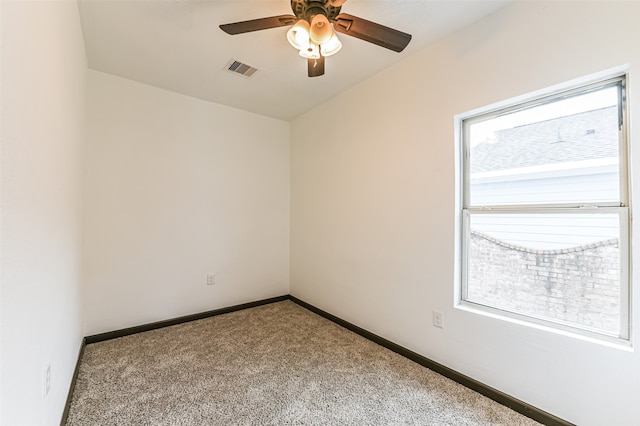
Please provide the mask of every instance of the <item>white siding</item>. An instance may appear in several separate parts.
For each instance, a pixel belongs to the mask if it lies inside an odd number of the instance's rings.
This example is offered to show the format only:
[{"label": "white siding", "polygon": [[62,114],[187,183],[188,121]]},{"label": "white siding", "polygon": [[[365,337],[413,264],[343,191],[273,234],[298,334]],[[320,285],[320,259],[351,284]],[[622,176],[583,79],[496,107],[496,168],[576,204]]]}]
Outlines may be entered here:
[{"label": "white siding", "polygon": [[573,247],[593,243],[599,241],[619,238],[620,222],[618,214],[606,213],[588,213],[549,214],[475,214],[471,216],[471,229],[482,233],[507,243],[534,249],[557,249]]},{"label": "white siding", "polygon": [[535,179],[507,179],[485,183],[471,184],[472,205],[537,204],[565,203],[586,204],[594,204],[598,202],[619,202],[619,174],[608,172],[610,173],[587,174],[572,176],[558,176]]}]

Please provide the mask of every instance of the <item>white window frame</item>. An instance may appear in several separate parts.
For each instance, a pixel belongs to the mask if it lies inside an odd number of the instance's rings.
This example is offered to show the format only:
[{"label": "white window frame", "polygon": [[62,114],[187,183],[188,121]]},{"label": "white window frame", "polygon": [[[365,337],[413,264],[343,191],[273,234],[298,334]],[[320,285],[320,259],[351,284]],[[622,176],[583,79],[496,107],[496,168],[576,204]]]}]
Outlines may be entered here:
[{"label": "white window frame", "polygon": [[[455,116],[456,136],[458,155],[458,209],[458,243],[456,292],[455,306],[460,308],[527,325],[540,326],[549,330],[556,330],[572,335],[588,337],[596,340],[631,346],[631,314],[630,227],[631,213],[629,188],[627,102],[626,96],[628,80],[626,69],[611,71],[527,95]],[[487,213],[495,214],[506,213],[611,213],[619,215],[620,231],[620,335],[615,335],[606,333],[576,324],[543,318],[484,305],[466,300],[468,280],[468,252],[470,233],[470,215]],[[619,84],[620,121],[619,126],[619,181],[620,202],[603,202],[592,205],[585,205],[574,203],[492,205],[470,206],[470,153],[469,128],[475,122],[480,122],[525,109]]]}]

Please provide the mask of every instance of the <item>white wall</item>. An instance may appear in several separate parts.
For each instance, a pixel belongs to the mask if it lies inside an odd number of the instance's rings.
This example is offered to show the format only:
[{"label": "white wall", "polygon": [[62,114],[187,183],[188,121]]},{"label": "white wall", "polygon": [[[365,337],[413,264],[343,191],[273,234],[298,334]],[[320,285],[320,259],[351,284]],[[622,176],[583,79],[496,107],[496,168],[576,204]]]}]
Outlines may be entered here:
[{"label": "white wall", "polygon": [[[289,123],[192,98],[95,71],[88,71],[88,128],[86,192],[85,266],[87,335],[286,294],[289,288]],[[206,286],[206,273],[216,273],[216,285]]]},{"label": "white wall", "polygon": [[[77,2],[20,2],[2,1],[2,86],[1,249],[1,337],[2,411],[0,423],[4,425],[59,425],[82,338],[80,291],[82,207],[82,189],[81,180],[83,159],[86,63]],[[51,363],[51,387],[48,397],[44,398],[44,370]]]},{"label": "white wall", "polygon": [[[291,294],[469,376],[567,420],[584,426],[640,424],[640,354],[454,309],[456,187],[453,115],[626,63],[630,70],[629,105],[640,104],[640,87],[635,78],[640,69],[639,31],[640,2],[518,2],[439,42],[291,122]],[[318,117],[332,116],[331,128],[324,132],[309,132]],[[431,316],[433,309],[444,312],[444,329],[433,328]],[[638,137],[632,132],[631,162],[638,163]],[[637,109],[630,109],[632,131],[640,125]],[[640,340],[640,314],[634,320],[634,340]],[[640,291],[634,291],[633,306],[640,310]],[[634,246],[640,246],[640,232],[634,232]],[[633,175],[634,188],[640,184],[639,175]],[[640,259],[635,250],[634,265]]]}]

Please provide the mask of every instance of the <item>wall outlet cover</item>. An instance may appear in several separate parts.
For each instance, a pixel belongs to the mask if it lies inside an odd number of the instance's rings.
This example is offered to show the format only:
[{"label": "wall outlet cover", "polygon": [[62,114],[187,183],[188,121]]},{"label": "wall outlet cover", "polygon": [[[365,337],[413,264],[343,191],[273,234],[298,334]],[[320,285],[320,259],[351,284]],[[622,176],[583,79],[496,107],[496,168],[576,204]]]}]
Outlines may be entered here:
[{"label": "wall outlet cover", "polygon": [[437,311],[433,311],[433,324],[434,326],[439,328],[443,328],[443,316],[442,312]]},{"label": "wall outlet cover", "polygon": [[207,285],[215,285],[215,274],[208,274],[207,277]]}]

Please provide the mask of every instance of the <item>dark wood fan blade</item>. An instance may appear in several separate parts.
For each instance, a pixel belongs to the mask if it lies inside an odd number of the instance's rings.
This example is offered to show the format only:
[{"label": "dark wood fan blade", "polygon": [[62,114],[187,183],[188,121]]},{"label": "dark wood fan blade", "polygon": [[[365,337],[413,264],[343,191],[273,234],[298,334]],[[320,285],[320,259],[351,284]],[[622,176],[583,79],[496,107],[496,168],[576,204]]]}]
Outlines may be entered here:
[{"label": "dark wood fan blade", "polygon": [[220,25],[220,28],[227,33],[233,35],[262,30],[292,25],[296,22],[297,18],[293,15],[279,15],[281,16],[276,16],[232,23]]},{"label": "dark wood fan blade", "polygon": [[335,31],[355,37],[375,44],[397,52],[400,52],[407,46],[411,39],[411,35],[379,24],[348,14],[340,14],[333,19]]},{"label": "dark wood fan blade", "polygon": [[321,55],[319,59],[314,59],[308,58],[308,77],[315,77],[324,75],[325,65],[325,57]]}]

